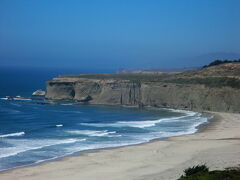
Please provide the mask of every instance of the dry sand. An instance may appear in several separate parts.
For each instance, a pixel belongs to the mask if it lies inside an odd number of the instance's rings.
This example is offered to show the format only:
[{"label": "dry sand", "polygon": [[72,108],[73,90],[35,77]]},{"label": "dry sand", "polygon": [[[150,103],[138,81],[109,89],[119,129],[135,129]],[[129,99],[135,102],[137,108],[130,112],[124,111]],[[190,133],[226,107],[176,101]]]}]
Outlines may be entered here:
[{"label": "dry sand", "polygon": [[194,165],[206,163],[212,169],[221,169],[232,166],[237,166],[240,162],[240,114],[222,113],[213,113],[217,118],[209,125],[196,134],[175,137],[144,144],[113,149],[101,150],[97,152],[84,154],[79,156],[67,157],[57,161],[44,163],[39,165],[17,169],[0,173],[0,179],[3,180],[61,180],[176,180],[182,173],[183,169]]}]

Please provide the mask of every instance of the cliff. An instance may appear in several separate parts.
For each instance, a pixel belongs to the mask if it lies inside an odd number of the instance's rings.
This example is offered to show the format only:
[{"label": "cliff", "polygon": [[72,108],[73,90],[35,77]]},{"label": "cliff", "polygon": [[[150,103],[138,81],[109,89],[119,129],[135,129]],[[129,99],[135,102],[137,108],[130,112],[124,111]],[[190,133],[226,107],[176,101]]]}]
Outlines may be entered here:
[{"label": "cliff", "polygon": [[211,111],[234,112],[240,112],[240,70],[240,63],[230,63],[228,64],[220,65],[215,67],[211,67],[198,70],[185,72],[174,75],[130,75],[108,74],[77,75],[73,76],[61,76],[47,82],[47,89],[46,98],[51,99],[64,99],[80,101],[87,98],[90,104],[142,105],[151,106],[166,107],[199,111],[203,111],[207,110]]}]

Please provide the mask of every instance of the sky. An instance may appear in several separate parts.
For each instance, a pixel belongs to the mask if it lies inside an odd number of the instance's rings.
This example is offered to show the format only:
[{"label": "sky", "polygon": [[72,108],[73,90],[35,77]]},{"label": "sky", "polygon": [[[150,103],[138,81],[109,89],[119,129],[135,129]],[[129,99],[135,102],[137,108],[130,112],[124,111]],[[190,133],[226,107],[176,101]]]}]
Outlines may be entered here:
[{"label": "sky", "polygon": [[92,68],[105,69],[115,69],[124,68],[135,69],[139,68],[144,69],[180,68],[201,66],[215,59],[223,59],[240,58],[240,0],[33,0],[0,0],[0,66],[9,67],[62,67],[88,69]]}]

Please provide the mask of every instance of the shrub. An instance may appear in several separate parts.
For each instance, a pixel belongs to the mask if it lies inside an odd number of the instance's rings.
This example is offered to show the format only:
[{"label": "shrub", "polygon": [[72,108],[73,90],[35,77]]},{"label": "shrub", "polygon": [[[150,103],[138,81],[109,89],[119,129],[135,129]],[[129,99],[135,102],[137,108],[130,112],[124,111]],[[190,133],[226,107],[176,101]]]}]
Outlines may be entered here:
[{"label": "shrub", "polygon": [[237,63],[239,63],[240,61],[240,59],[236,60],[216,60],[207,65],[206,65],[201,68],[204,68],[214,66],[221,64],[230,63],[234,63],[232,62]]},{"label": "shrub", "polygon": [[194,174],[201,173],[209,172],[209,168],[205,165],[198,165],[196,166],[195,166],[188,168],[184,170],[185,176],[190,176]]},{"label": "shrub", "polygon": [[198,165],[184,170],[185,175],[183,175],[177,180],[240,180],[240,169],[239,167],[235,168],[231,168],[223,170],[221,170],[209,171],[208,167],[205,165]]}]

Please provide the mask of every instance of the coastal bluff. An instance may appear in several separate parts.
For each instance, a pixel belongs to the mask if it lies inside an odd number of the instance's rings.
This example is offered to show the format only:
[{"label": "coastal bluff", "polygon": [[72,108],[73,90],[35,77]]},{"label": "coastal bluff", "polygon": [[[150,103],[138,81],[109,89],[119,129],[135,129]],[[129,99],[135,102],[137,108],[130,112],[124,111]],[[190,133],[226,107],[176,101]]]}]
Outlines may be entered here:
[{"label": "coastal bluff", "polygon": [[90,104],[121,105],[140,106],[153,106],[167,108],[183,109],[197,111],[207,111],[230,112],[240,112],[240,63],[227,63],[224,64],[193,70],[171,75],[167,74],[156,75],[156,74],[86,74],[78,75],[66,75],[57,77],[47,82],[47,89],[45,98],[55,100],[65,100],[84,101]]}]

